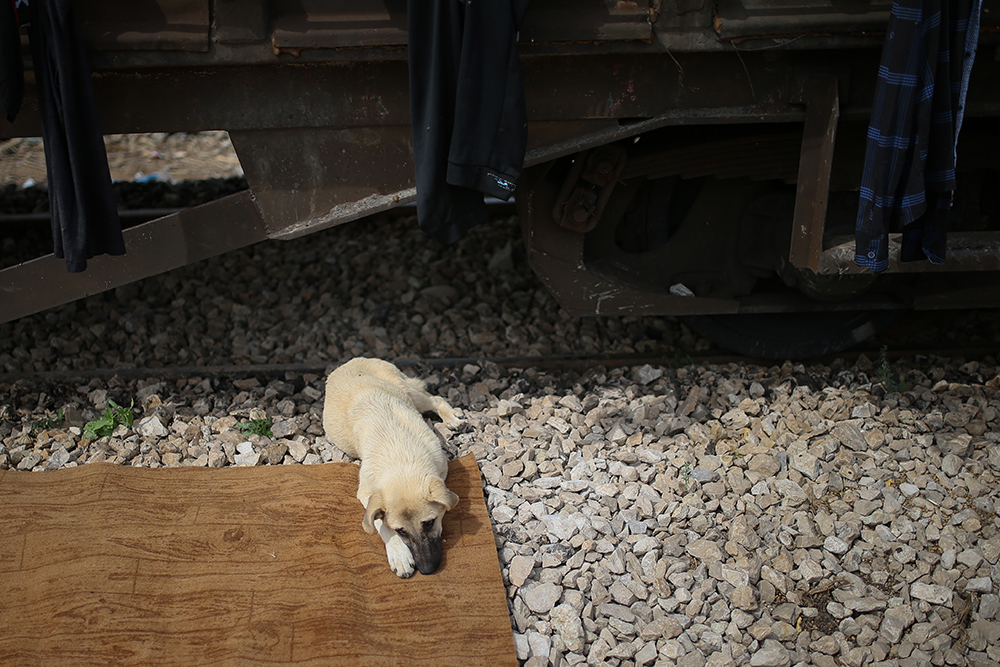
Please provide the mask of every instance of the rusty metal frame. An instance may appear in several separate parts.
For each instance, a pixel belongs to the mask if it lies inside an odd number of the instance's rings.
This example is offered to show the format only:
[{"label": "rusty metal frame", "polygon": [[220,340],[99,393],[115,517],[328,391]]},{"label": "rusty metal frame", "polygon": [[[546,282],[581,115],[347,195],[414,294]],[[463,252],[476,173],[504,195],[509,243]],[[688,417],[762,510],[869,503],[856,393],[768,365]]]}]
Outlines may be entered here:
[{"label": "rusty metal frame", "polygon": [[249,192],[245,191],[187,210],[142,224],[123,231],[127,253],[122,256],[100,256],[89,260],[87,270],[82,273],[67,273],[64,261],[50,254],[0,271],[0,323],[9,321],[95,294],[263,240],[267,237],[266,229]]},{"label": "rusty metal frame", "polygon": [[689,297],[671,294],[669,290],[634,281],[623,275],[615,275],[588,265],[585,255],[586,234],[562,227],[550,215],[559,192],[555,184],[535,188],[546,180],[547,169],[543,167],[528,175],[532,183],[517,200],[529,263],[563,308],[576,315],[604,315],[627,314],[638,315],[736,313],[740,305],[736,300]]},{"label": "rusty metal frame", "polygon": [[[408,137],[409,110],[406,51],[399,47],[306,48],[291,54],[273,41],[272,4],[263,0],[205,0],[212,14],[207,50],[109,51],[93,53],[94,83],[104,132],[230,130],[252,191],[127,231],[130,251],[125,258],[95,258],[87,277],[69,276],[58,260],[44,258],[0,272],[0,319],[16,317],[266,238],[292,238],[413,200]],[[878,50],[855,48],[879,44],[878,36],[838,33],[804,36],[758,51],[720,39],[712,20],[713,3],[686,0],[673,4],[656,2],[616,3],[611,0],[540,0],[532,7],[540,21],[522,32],[522,61],[530,122],[527,166],[548,161],[668,125],[763,122],[807,122],[801,150],[795,220],[799,233],[790,252],[795,264],[815,269],[822,249],[822,224],[838,113],[856,119],[867,115],[875,80]],[[585,265],[581,234],[540,228],[532,241],[535,259],[564,271],[580,312],[731,312],[735,301],[677,297],[603,275]],[[975,68],[966,113],[1000,115],[1000,67]],[[0,118],[0,136],[39,136],[33,81],[29,78],[24,106],[15,126]],[[561,29],[584,30],[587,40],[566,42],[557,41]],[[799,8],[824,0],[803,0],[788,13],[792,28]],[[535,43],[532,34],[556,41]]]}]

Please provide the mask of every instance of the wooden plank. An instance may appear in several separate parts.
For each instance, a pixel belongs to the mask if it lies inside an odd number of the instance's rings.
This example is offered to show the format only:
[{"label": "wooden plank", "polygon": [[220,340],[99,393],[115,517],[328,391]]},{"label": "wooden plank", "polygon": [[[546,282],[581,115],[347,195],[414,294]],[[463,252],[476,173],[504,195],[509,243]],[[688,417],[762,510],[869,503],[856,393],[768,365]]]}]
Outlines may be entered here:
[{"label": "wooden plank", "polygon": [[838,79],[834,76],[818,76],[805,83],[804,98],[806,112],[797,184],[797,189],[789,253],[789,260],[792,266],[817,272],[822,251],[829,187],[839,111]]},{"label": "wooden plank", "polygon": [[427,665],[516,664],[506,598],[476,461],[470,455],[451,463],[448,484],[462,500],[446,517],[444,559],[438,573],[401,580],[389,571],[381,539],[361,531],[361,507],[355,498],[357,467],[351,464],[211,469],[199,468],[145,469],[99,464],[43,473],[0,472],[0,665],[26,665]]}]

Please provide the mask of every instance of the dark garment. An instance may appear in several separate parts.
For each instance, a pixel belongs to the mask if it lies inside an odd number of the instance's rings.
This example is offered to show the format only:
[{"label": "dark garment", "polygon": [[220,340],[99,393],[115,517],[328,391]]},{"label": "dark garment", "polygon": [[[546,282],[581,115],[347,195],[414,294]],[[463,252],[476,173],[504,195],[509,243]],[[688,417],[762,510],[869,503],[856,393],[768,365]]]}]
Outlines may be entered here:
[{"label": "dark garment", "polygon": [[80,272],[86,269],[88,259],[100,254],[123,255],[125,249],[87,61],[70,0],[33,0],[29,35],[44,145],[55,256],[65,259],[69,272]]},{"label": "dark garment", "polygon": [[888,233],[902,231],[901,261],[911,261],[925,258],[934,263],[944,263],[947,225],[955,182],[955,151],[964,110],[964,102],[979,32],[979,14],[982,0],[896,0],[892,6],[871,113],[856,230],[856,263],[878,272],[888,268]]},{"label": "dark garment", "polygon": [[517,47],[517,32],[527,8],[527,0],[495,0],[467,2],[463,0],[408,0],[409,71],[412,131],[416,180],[418,222],[423,230],[447,244],[455,241],[487,217],[483,194],[506,200],[512,195],[523,165],[527,132],[527,117]]},{"label": "dark garment", "polygon": [[16,0],[0,0],[0,103],[9,122],[13,122],[21,106],[24,87],[23,65],[19,29],[23,22],[16,8]]}]

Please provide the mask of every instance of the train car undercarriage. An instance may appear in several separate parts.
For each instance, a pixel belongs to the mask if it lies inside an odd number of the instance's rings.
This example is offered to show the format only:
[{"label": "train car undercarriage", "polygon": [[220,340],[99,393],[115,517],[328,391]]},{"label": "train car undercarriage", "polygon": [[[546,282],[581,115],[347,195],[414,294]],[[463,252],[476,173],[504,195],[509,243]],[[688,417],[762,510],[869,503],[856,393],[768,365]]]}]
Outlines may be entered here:
[{"label": "train car undercarriage", "polygon": [[[853,5],[806,0],[778,5],[766,0],[642,2],[535,0],[519,36],[530,124],[526,168],[515,195],[531,266],[564,307],[578,315],[613,314],[684,315],[711,337],[742,352],[764,356],[804,356],[838,349],[873,332],[901,310],[1000,306],[1000,127],[1000,2],[987,0],[959,150],[959,180],[946,264],[890,262],[889,271],[876,275],[855,265],[853,231],[865,137],[889,5],[883,1]],[[143,3],[77,3],[92,56],[93,80],[104,133],[228,130],[249,184],[248,191],[127,229],[125,257],[96,257],[83,274],[69,274],[61,261],[49,255],[0,271],[0,321],[8,321],[265,239],[291,239],[411,202],[415,196],[410,137],[404,3],[386,0],[345,3],[151,0]],[[24,108],[13,125],[0,120],[3,137],[40,135],[30,71]]]}]

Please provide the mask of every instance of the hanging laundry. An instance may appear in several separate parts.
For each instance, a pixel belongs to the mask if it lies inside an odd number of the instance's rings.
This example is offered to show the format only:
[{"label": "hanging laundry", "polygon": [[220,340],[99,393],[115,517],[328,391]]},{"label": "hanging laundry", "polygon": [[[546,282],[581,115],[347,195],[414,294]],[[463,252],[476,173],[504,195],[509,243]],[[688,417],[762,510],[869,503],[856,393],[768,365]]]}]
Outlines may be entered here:
[{"label": "hanging laundry", "polygon": [[22,51],[19,32],[21,25],[27,23],[27,16],[20,15],[18,5],[23,4],[15,0],[0,0],[0,104],[3,108],[8,121],[13,122],[19,112],[23,97],[24,81]]},{"label": "hanging laundry", "polygon": [[20,107],[23,90],[23,72],[18,28],[27,24],[44,146],[55,257],[64,258],[69,272],[84,272],[89,258],[102,254],[123,255],[125,248],[94,96],[86,54],[70,0],[0,0],[0,77],[0,99],[9,120],[13,122]]},{"label": "hanging laundry", "polygon": [[416,180],[418,223],[423,230],[445,243],[452,243],[488,217],[483,194],[507,201],[514,190],[523,165],[527,133],[527,116],[517,46],[517,33],[527,8],[528,0],[409,0],[408,5],[408,28],[411,117]]},{"label": "hanging laundry", "polygon": [[955,183],[956,146],[964,112],[965,98],[978,39],[981,0],[896,0],[892,5],[871,113],[856,229],[856,263],[880,273],[889,267],[889,232],[902,232],[901,261],[925,259],[938,264],[945,261],[947,226]]}]

